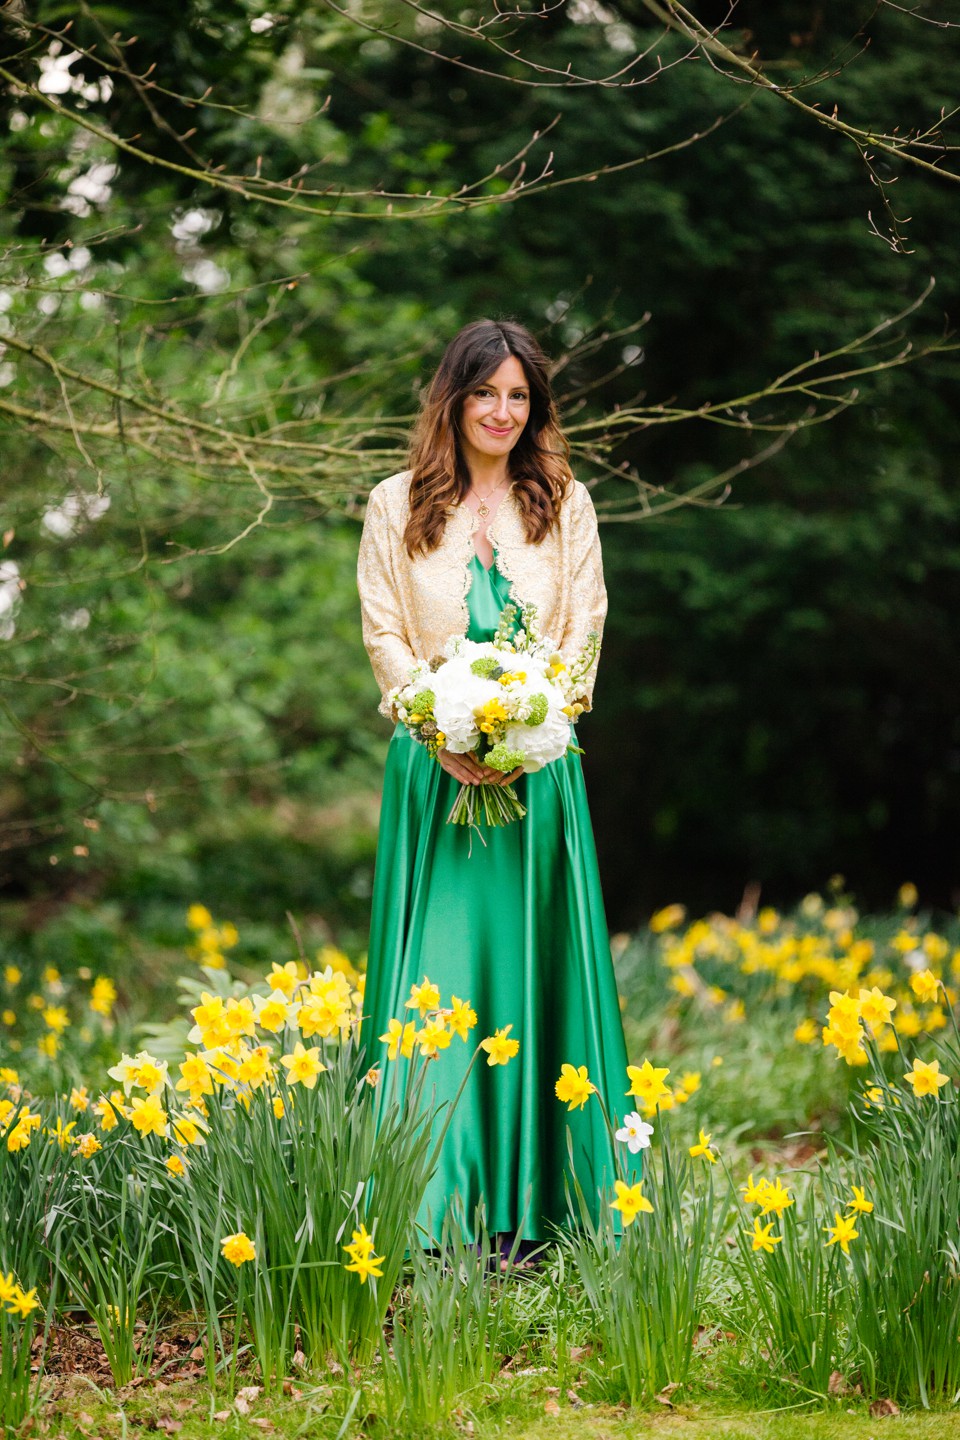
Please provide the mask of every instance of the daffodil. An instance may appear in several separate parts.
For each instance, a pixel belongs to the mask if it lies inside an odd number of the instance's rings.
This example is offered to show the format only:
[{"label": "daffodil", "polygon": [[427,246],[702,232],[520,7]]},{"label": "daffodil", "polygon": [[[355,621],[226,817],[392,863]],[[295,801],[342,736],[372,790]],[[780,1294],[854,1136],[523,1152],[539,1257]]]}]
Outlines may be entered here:
[{"label": "daffodil", "polygon": [[941,986],[940,981],[929,968],[911,976],[910,986],[914,994],[921,1003],[932,1003],[937,999]]},{"label": "daffodil", "polygon": [[82,1158],[88,1159],[101,1150],[102,1146],[100,1142],[93,1133],[88,1133],[76,1139],[75,1147],[76,1153],[80,1154]]},{"label": "daffodil", "polygon": [[782,1181],[778,1177],[773,1183],[767,1182],[764,1188],[761,1204],[761,1214],[765,1216],[770,1213],[775,1213],[779,1218],[787,1208],[794,1203]]},{"label": "daffodil", "polygon": [[610,1204],[610,1208],[620,1212],[625,1226],[632,1225],[638,1213],[653,1213],[653,1205],[642,1193],[642,1180],[630,1186],[619,1180],[615,1180],[615,1198]]},{"label": "daffodil", "polygon": [[21,1319],[25,1319],[33,1310],[38,1309],[40,1303],[37,1299],[35,1288],[25,1292],[19,1285],[14,1287],[14,1290],[7,1303],[8,1313],[19,1315]]},{"label": "daffodil", "polygon": [[221,1252],[224,1258],[234,1265],[238,1267],[245,1263],[256,1259],[256,1249],[254,1244],[244,1232],[242,1231],[225,1237],[221,1242]]},{"label": "daffodil", "polygon": [[839,1211],[835,1211],[835,1225],[822,1227],[830,1237],[826,1243],[827,1247],[838,1243],[845,1254],[849,1254],[849,1242],[858,1237],[859,1232],[855,1229],[855,1217],[843,1217]]},{"label": "daffodil", "polygon": [[748,1204],[762,1204],[766,1190],[769,1188],[769,1181],[762,1177],[759,1181],[755,1183],[751,1172],[745,1185],[741,1187],[744,1202]]},{"label": "daffodil", "polygon": [[74,1120],[64,1124],[62,1117],[57,1117],[56,1124],[53,1129],[47,1128],[48,1143],[58,1142],[61,1151],[74,1142],[73,1131],[77,1122]]},{"label": "daffodil", "polygon": [[168,1157],[164,1163],[167,1170],[172,1174],[179,1178],[185,1177],[187,1167],[185,1160],[180,1156],[175,1154]]},{"label": "daffodil", "polygon": [[951,1077],[940,1073],[939,1062],[936,1058],[928,1063],[915,1058],[911,1072],[905,1072],[904,1077],[911,1085],[917,1098],[927,1095],[937,1095],[940,1088],[949,1083]]},{"label": "daffodil", "polygon": [[627,1075],[631,1083],[630,1089],[627,1094],[642,1099],[647,1106],[656,1106],[660,1099],[669,1094],[669,1087],[664,1083],[666,1076],[670,1073],[668,1067],[654,1067],[649,1060],[645,1059],[640,1067],[627,1065]]},{"label": "daffodil", "polygon": [[509,1032],[512,1028],[512,1024],[496,1030],[493,1036],[487,1037],[480,1042],[480,1047],[487,1053],[487,1066],[505,1065],[519,1052],[519,1040],[508,1038]]},{"label": "daffodil", "polygon": [[86,1085],[81,1087],[72,1087],[69,1099],[69,1103],[71,1107],[81,1113],[86,1111],[90,1103]]},{"label": "daffodil", "polygon": [[373,1254],[366,1255],[355,1255],[350,1263],[343,1264],[346,1270],[357,1274],[361,1284],[365,1284],[369,1277],[382,1277],[382,1271],[381,1267],[385,1257],[380,1257]]},{"label": "daffodil", "polygon": [[654,1127],[646,1123],[637,1112],[632,1112],[624,1116],[623,1126],[615,1131],[615,1140],[627,1145],[630,1152],[635,1154],[643,1149],[649,1148]]},{"label": "daffodil", "polygon": [[753,1230],[745,1232],[751,1238],[753,1252],[762,1250],[768,1253],[773,1253],[774,1247],[783,1240],[781,1235],[772,1235],[773,1221],[762,1225],[760,1217],[755,1217],[753,1224]]},{"label": "daffodil", "polygon": [[699,1131],[698,1143],[689,1148],[689,1154],[691,1158],[702,1157],[712,1163],[717,1163],[717,1157],[713,1153],[710,1146],[711,1136],[701,1128]]},{"label": "daffodil", "polygon": [[852,1190],[853,1198],[847,1202],[846,1208],[851,1209],[857,1213],[868,1214],[872,1212],[874,1208],[873,1202],[867,1200],[865,1196],[865,1189],[856,1185],[852,1185]]},{"label": "daffodil", "polygon": [[597,1092],[597,1088],[589,1079],[586,1065],[581,1065],[578,1069],[568,1063],[561,1066],[561,1075],[555,1084],[555,1094],[560,1101],[567,1104],[569,1112],[576,1108],[584,1108],[589,1097]]},{"label": "daffodil", "polygon": [[89,1005],[91,1010],[106,1018],[110,1015],[117,997],[117,990],[115,984],[108,976],[96,976],[90,994]]},{"label": "daffodil", "polygon": [[417,1009],[421,1018],[430,1010],[438,1007],[440,999],[439,988],[425,977],[421,985],[413,984],[411,988],[410,996],[405,1003],[405,1008]]},{"label": "daffodil", "polygon": [[162,1136],[166,1135],[168,1116],[156,1095],[150,1095],[145,1098],[138,1097],[133,1100],[130,1111],[130,1122],[143,1138],[153,1133]]},{"label": "daffodil", "polygon": [[282,993],[289,1002],[297,987],[301,982],[301,978],[296,961],[289,961],[281,965],[274,961],[270,973],[266,978],[271,990]]},{"label": "daffodil", "polygon": [[288,1072],[288,1084],[302,1084],[309,1089],[313,1089],[320,1074],[326,1071],[327,1067],[319,1060],[320,1052],[319,1048],[306,1050],[300,1041],[297,1041],[293,1053],[281,1057],[280,1062]]},{"label": "daffodil", "polygon": [[890,1023],[893,1011],[897,1004],[896,1000],[884,994],[877,985],[871,989],[861,988],[859,994],[860,1017],[874,1035],[878,1034],[884,1026]]},{"label": "daffodil", "polygon": [[213,1094],[213,1082],[210,1067],[203,1055],[196,1053],[187,1053],[179,1067],[181,1079],[177,1081],[175,1087],[177,1091],[188,1091],[192,1098],[204,1094]]},{"label": "daffodil", "polygon": [[277,990],[271,992],[268,997],[258,996],[254,997],[256,1020],[260,1028],[275,1033],[283,1029],[287,1021],[289,1010],[289,1003],[287,998],[281,991]]},{"label": "daffodil", "polygon": [[425,1022],[423,1026],[416,1034],[415,1039],[420,1049],[420,1054],[426,1058],[438,1058],[439,1050],[448,1048],[451,1044],[452,1036],[444,1020],[439,1016]]},{"label": "daffodil", "polygon": [[452,1008],[446,1013],[451,1031],[466,1041],[468,1032],[477,1025],[477,1015],[468,1001],[463,1001],[454,994],[451,998]]},{"label": "daffodil", "polygon": [[397,1059],[398,1054],[409,1059],[412,1055],[416,1032],[415,1022],[411,1021],[404,1024],[394,1018],[388,1022],[388,1031],[379,1036],[380,1040],[388,1045],[388,1059],[392,1061]]}]

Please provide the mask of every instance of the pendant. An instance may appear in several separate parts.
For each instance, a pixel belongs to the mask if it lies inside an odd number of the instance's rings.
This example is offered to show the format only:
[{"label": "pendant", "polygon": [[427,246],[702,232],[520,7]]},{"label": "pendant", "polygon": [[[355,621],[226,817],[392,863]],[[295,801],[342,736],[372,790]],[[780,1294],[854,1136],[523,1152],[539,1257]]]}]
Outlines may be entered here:
[{"label": "pendant", "polygon": [[478,506],[477,514],[481,519],[485,519],[490,513],[489,507],[481,500]]}]

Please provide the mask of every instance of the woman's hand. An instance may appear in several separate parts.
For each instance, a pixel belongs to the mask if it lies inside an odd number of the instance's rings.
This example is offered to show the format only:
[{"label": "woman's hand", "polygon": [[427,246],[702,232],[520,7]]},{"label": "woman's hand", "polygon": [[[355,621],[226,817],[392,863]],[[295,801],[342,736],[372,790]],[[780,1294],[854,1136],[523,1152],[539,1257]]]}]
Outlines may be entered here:
[{"label": "woman's hand", "polygon": [[515,770],[508,775],[491,767],[481,764],[475,755],[469,752],[460,754],[442,748],[437,754],[438,761],[443,769],[460,783],[478,784],[483,783],[504,785],[512,783],[522,772],[522,767]]}]

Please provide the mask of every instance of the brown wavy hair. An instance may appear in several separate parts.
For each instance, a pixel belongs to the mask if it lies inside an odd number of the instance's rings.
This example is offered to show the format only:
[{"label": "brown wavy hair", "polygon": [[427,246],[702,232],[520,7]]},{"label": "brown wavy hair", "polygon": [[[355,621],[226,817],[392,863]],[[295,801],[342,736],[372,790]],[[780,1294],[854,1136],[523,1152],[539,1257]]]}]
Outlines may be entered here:
[{"label": "brown wavy hair", "polygon": [[471,482],[460,441],[460,420],[464,399],[511,355],[521,363],[530,391],[529,419],[508,458],[508,469],[529,542],[539,543],[555,523],[572,477],[568,461],[569,446],[562,432],[548,376],[548,362],[533,334],[517,322],[482,319],[467,325],[451,340],[427,389],[411,439],[408,463],[410,471],[410,511],[404,539],[410,557],[436,549],[442,537],[449,510],[463,499]]}]

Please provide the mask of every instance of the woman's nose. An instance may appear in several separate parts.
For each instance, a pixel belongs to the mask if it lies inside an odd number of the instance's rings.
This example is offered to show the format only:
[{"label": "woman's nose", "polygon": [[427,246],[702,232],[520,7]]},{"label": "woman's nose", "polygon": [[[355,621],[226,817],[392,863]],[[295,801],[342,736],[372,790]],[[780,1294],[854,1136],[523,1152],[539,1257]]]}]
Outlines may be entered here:
[{"label": "woman's nose", "polygon": [[494,418],[506,421],[509,417],[509,411],[507,395],[499,395],[496,400],[494,411]]}]

